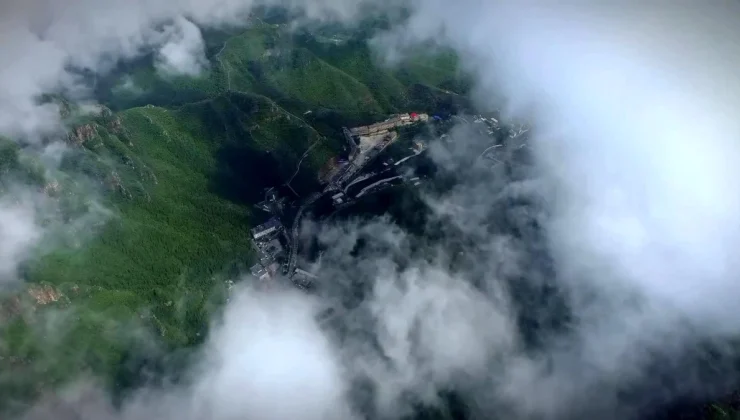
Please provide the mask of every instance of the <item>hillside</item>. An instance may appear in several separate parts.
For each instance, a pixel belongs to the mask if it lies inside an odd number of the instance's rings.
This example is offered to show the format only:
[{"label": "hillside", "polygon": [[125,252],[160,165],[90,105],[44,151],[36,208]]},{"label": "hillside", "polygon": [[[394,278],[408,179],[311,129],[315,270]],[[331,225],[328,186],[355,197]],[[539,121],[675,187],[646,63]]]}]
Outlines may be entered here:
[{"label": "hillside", "polygon": [[[46,196],[66,210],[65,221],[79,215],[78,231],[67,232],[56,246],[47,247],[23,267],[26,289],[3,297],[2,345],[0,351],[0,393],[8,400],[31,395],[83,371],[108,379],[114,388],[124,387],[136,378],[139,364],[126,362],[141,357],[131,346],[141,334],[151,337],[152,348],[141,349],[148,364],[162,350],[198,345],[207,326],[207,314],[223,301],[223,291],[254,259],[249,230],[266,216],[253,208],[266,187],[289,185],[299,196],[307,195],[319,187],[319,177],[345,148],[340,128],[361,121],[374,121],[396,111],[444,109],[457,106],[459,95],[443,91],[458,86],[454,56],[420,57],[413,63],[392,69],[377,67],[364,40],[354,39],[340,45],[304,34],[292,33],[280,25],[257,24],[247,29],[227,33],[219,32],[207,40],[211,54],[210,69],[198,77],[161,77],[155,70],[150,56],[120,66],[119,70],[97,82],[96,90],[103,107],[94,114],[84,113],[65,102],[64,110],[71,129],[67,140],[70,150],[62,155],[58,171],[48,171],[38,164],[38,152],[0,138],[0,186],[21,183]],[[50,313],[57,320],[49,333],[39,334],[38,326],[47,322]]]},{"label": "hillside", "polygon": [[317,35],[294,32],[284,25],[255,22],[252,26],[226,38],[218,49],[214,44],[210,69],[197,78],[179,77],[160,77],[154,70],[152,57],[146,57],[136,62],[121,66],[119,71],[99,82],[98,94],[107,105],[116,110],[149,104],[164,106],[177,106],[206,99],[228,91],[249,92],[264,95],[292,112],[301,113],[313,108],[325,108],[338,111],[349,117],[373,118],[413,106],[424,110],[452,105],[454,96],[445,91],[461,92],[468,86],[458,73],[455,56],[449,52],[430,51],[393,67],[384,67],[379,65],[364,37],[352,37],[340,42]]}]

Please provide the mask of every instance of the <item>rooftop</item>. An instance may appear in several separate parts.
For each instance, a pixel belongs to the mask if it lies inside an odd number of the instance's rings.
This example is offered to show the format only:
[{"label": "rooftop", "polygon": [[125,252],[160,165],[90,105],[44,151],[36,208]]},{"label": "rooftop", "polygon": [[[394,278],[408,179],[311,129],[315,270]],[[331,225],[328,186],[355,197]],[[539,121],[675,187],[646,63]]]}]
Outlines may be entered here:
[{"label": "rooftop", "polygon": [[267,222],[256,227],[251,230],[254,239],[258,239],[267,235],[268,234],[278,230],[282,228],[281,222],[276,218],[271,218]]}]

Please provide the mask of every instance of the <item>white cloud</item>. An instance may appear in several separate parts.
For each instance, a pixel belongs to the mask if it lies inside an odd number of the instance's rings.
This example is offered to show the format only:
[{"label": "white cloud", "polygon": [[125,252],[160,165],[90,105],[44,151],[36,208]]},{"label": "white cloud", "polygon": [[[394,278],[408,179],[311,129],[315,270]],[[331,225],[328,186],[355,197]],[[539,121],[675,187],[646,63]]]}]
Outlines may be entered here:
[{"label": "white cloud", "polygon": [[[737,6],[678,2],[662,6],[627,2],[611,5],[581,2],[553,5],[539,3],[527,5],[470,1],[461,5],[442,2],[419,2],[410,23],[385,40],[386,46],[429,38],[453,45],[477,76],[479,101],[491,107],[490,98],[505,96],[510,114],[527,118],[533,123],[533,146],[538,158],[538,171],[551,189],[550,220],[544,225],[556,267],[559,287],[567,290],[579,322],[577,336],[567,348],[551,349],[554,366],[544,382],[542,370],[528,370],[529,381],[514,392],[523,405],[541,413],[551,413],[555,402],[566,408],[571,399],[588,398],[590,389],[615,392],[645,379],[639,369],[627,369],[650,362],[653,354],[676,358],[702,338],[723,339],[740,333],[734,296],[740,291],[736,280],[740,272],[733,254],[740,241],[740,200],[735,182],[740,174],[740,125],[734,115],[740,111],[740,84],[732,73],[737,64],[740,35],[735,20]],[[554,396],[537,408],[538,398],[524,390],[536,384],[542,388],[535,395]],[[583,374],[573,377],[576,359]],[[679,338],[666,347],[666,335]],[[699,383],[681,385],[701,389]]]},{"label": "white cloud", "polygon": [[[474,171],[449,196],[433,197],[436,212],[453,218],[459,231],[470,234],[469,250],[480,256],[464,269],[450,269],[444,251],[413,259],[406,235],[384,222],[344,226],[321,234],[335,242],[323,261],[326,277],[336,282],[327,297],[333,301],[358,282],[372,285],[369,299],[357,308],[346,308],[344,323],[359,334],[338,345],[311,320],[315,307],[300,297],[243,297],[230,306],[191,387],[179,388],[153,402],[130,405],[130,410],[185,410],[196,418],[209,403],[218,418],[232,419],[246,413],[267,418],[277,415],[320,418],[332,407],[346,407],[351,378],[368,377],[380,388],[373,408],[385,415],[407,410],[406,394],[431,402],[448,381],[471,393],[485,416],[498,403],[519,416],[571,417],[578,413],[620,416],[633,407],[622,399],[627,390],[655,390],[645,368],[657,363],[668,368],[703,339],[723,340],[740,333],[735,300],[740,288],[735,250],[740,244],[740,196],[735,185],[740,169],[740,121],[740,83],[734,73],[740,53],[736,6],[679,2],[664,6],[627,1],[615,5],[571,1],[566,4],[416,0],[409,22],[376,44],[384,47],[430,39],[455,47],[477,79],[477,99],[486,106],[496,106],[490,98],[506,97],[508,113],[531,120],[536,180],[507,186]],[[32,97],[59,84],[72,84],[64,66],[71,63],[103,70],[111,59],[136,55],[141,47],[157,46],[163,62],[185,71],[195,68],[191,46],[201,44],[183,21],[180,36],[168,44],[152,25],[186,16],[198,23],[226,22],[249,8],[249,2],[96,2],[79,0],[62,6],[32,2],[0,14],[10,46],[3,43],[0,88],[10,93],[0,101],[0,132],[35,133],[56,127],[49,109],[35,105]],[[538,301],[514,310],[498,285],[519,275],[528,286],[551,287],[563,296],[571,316],[565,331],[544,338],[537,351],[521,351],[516,318],[551,310]],[[524,233],[528,223],[541,225],[546,239],[533,245],[515,236],[487,231],[496,215],[518,222]],[[501,207],[516,194],[537,198],[544,209],[522,214]],[[322,1],[301,5],[315,15],[332,9],[335,16],[356,17],[348,5]],[[708,391],[710,384],[689,380],[660,386],[668,394]],[[347,256],[362,235],[381,243],[358,257]],[[669,378],[691,378],[691,363],[668,373]],[[546,253],[554,266],[550,272],[533,268],[543,263],[538,252]],[[446,157],[448,163],[465,156],[465,149]]]},{"label": "white cloud", "polygon": [[326,333],[319,328],[316,321],[319,309],[318,303],[297,291],[272,292],[263,293],[246,290],[237,293],[228,307],[223,320],[206,346],[201,364],[202,370],[196,369],[192,397],[194,418],[238,419],[249,413],[249,417],[258,420],[278,420],[288,418],[302,418],[311,420],[330,419],[351,419],[351,413],[346,403],[347,384],[334,344]]},{"label": "white cloud", "polygon": [[88,382],[76,383],[56,397],[44,399],[26,414],[25,420],[45,419],[53,413],[61,420],[76,418],[131,420],[141,420],[155,418],[193,420],[236,420],[246,417],[257,420],[280,420],[288,418],[352,420],[355,416],[346,398],[349,386],[339,355],[331,337],[317,325],[316,318],[319,307],[315,301],[298,291],[284,290],[262,292],[242,287],[235,291],[221,321],[215,322],[213,332],[200,351],[201,356],[180,385],[161,389],[145,388],[137,392],[118,410],[112,407],[106,395],[96,391],[97,384]]},{"label": "white cloud", "polygon": [[[355,17],[363,10],[357,6],[364,1],[340,2],[333,0],[210,0],[206,1],[186,0],[127,1],[115,0],[68,0],[60,1],[38,0],[10,0],[0,5],[0,91],[4,93],[0,100],[0,133],[13,137],[24,137],[32,139],[55,133],[60,129],[55,107],[48,105],[38,105],[38,95],[62,88],[70,93],[86,96],[71,68],[81,68],[97,73],[105,73],[119,61],[136,57],[146,51],[158,51],[162,70],[193,74],[204,66],[202,40],[195,24],[205,26],[217,26],[244,23],[252,7],[257,4],[283,4],[302,10],[306,16],[316,20],[337,17],[347,19]],[[164,33],[158,29],[162,24],[167,28]]]},{"label": "white cloud", "polygon": [[36,206],[30,196],[24,195],[18,198],[6,197],[0,199],[0,288],[16,281],[18,264],[27,258],[35,245],[42,235],[42,229],[38,226],[36,218]]},{"label": "white cloud", "polygon": [[205,45],[200,30],[196,25],[184,18],[178,18],[173,25],[169,27],[165,30],[167,40],[158,50],[156,66],[159,71],[165,75],[181,75],[196,76],[209,66],[205,53]]}]

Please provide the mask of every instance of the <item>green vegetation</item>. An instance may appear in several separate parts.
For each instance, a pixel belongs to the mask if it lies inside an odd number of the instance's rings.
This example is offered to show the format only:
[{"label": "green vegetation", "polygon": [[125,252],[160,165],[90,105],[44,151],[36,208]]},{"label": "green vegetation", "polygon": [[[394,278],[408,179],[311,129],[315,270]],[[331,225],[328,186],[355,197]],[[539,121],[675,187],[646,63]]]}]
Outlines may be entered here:
[{"label": "green vegetation", "polygon": [[303,197],[318,188],[320,175],[344,149],[341,126],[376,120],[394,112],[454,107],[459,96],[444,91],[462,89],[453,56],[419,57],[398,68],[378,68],[365,41],[356,38],[339,45],[324,38],[292,33],[281,25],[257,24],[241,32],[213,31],[206,34],[210,68],[199,77],[163,77],[156,72],[151,56],[124,65],[97,84],[98,98],[106,106],[92,111],[80,108],[56,96],[44,99],[58,103],[71,128],[68,142],[72,149],[64,154],[59,170],[49,171],[37,161],[38,153],[0,138],[0,189],[6,193],[11,186],[23,184],[46,196],[62,210],[48,216],[54,237],[22,270],[28,288],[0,299],[0,395],[21,399],[84,371],[108,379],[113,388],[135,383],[136,369],[129,366],[133,343],[149,342],[153,345],[141,351],[153,359],[158,352],[196,345],[204,338],[209,314],[224,301],[225,280],[237,278],[254,259],[249,229],[266,216],[251,207],[261,199],[265,187],[287,185]]},{"label": "green vegetation", "polygon": [[[39,162],[38,151],[0,137],[0,195],[12,199],[19,184],[50,199],[53,211],[43,212],[45,226],[53,236],[20,271],[26,282],[25,289],[0,296],[0,411],[84,372],[106,380],[112,389],[122,391],[138,383],[140,369],[161,370],[159,356],[200,344],[207,329],[208,317],[225,301],[226,280],[236,279],[254,259],[249,229],[265,217],[253,208],[267,187],[287,184],[302,197],[319,188],[319,176],[344,149],[340,127],[371,122],[392,113],[411,111],[451,111],[461,104],[469,83],[458,71],[457,57],[450,52],[429,48],[394,66],[383,67],[366,43],[372,24],[352,33],[340,28],[318,28],[312,33],[296,33],[281,25],[257,23],[245,30],[216,30],[205,32],[210,68],[198,77],[158,75],[151,56],[121,65],[117,71],[98,81],[96,94],[105,106],[92,113],[54,95],[42,99],[58,104],[70,128],[69,145],[58,170],[51,171]],[[406,209],[409,203],[386,194],[365,198],[366,204],[395,208],[397,213],[413,219],[424,215]],[[706,419],[740,419],[731,403],[706,406]],[[405,156],[413,133],[410,129],[390,152]],[[422,412],[418,418],[436,418],[438,412]]]},{"label": "green vegetation", "polygon": [[456,96],[467,88],[464,78],[458,74],[456,57],[451,52],[430,50],[429,54],[420,53],[394,67],[379,66],[369,47],[365,36],[344,36],[348,40],[338,43],[328,36],[292,32],[284,25],[255,23],[249,28],[237,34],[214,33],[215,40],[208,40],[209,50],[212,54],[210,69],[197,78],[181,77],[162,78],[155,70],[151,56],[122,66],[120,71],[100,82],[98,94],[114,110],[149,104],[164,106],[177,106],[199,101],[230,91],[260,94],[271,99],[286,109],[299,115],[309,110],[323,108],[340,112],[345,118],[372,120],[393,112],[405,111],[411,108],[426,111],[452,106],[461,99]]}]

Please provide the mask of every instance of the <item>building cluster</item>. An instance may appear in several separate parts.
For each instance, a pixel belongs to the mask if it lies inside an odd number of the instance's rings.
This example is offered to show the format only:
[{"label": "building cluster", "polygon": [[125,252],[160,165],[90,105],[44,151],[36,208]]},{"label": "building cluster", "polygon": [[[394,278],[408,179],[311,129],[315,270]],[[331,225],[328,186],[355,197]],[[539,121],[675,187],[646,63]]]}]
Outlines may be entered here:
[{"label": "building cluster", "polygon": [[502,129],[507,130],[508,137],[513,138],[518,137],[529,131],[529,127],[522,123],[518,123],[513,121],[509,121],[504,124],[501,124],[498,119],[492,116],[478,115],[473,115],[473,124],[483,124],[487,129],[487,134],[492,135],[496,132]]},{"label": "building cluster", "polygon": [[490,136],[494,135],[495,132],[500,128],[498,119],[492,116],[487,117],[483,115],[473,115],[473,124],[480,124],[484,126],[486,130],[486,134]]},{"label": "building cluster", "polygon": [[[348,205],[351,201],[346,192],[347,183],[352,181],[356,175],[400,136],[394,129],[420,122],[427,122],[429,118],[428,114],[408,113],[395,115],[384,121],[369,125],[349,129],[343,128],[344,135],[350,146],[350,153],[346,160],[340,160],[338,169],[328,177],[328,184],[322,193],[316,193],[315,197],[306,199],[297,213],[290,232],[286,232],[279,218],[284,216],[286,197],[281,198],[274,188],[266,190],[265,199],[255,206],[272,215],[268,221],[252,229],[251,234],[259,255],[259,262],[251,266],[251,273],[260,280],[269,280],[277,276],[279,271],[288,276],[297,287],[306,288],[316,280],[316,276],[308,271],[297,268],[297,251],[296,242],[300,220],[304,210],[320,197],[330,194],[333,203],[336,208]],[[382,180],[370,185],[360,192],[369,191],[379,185],[402,177],[398,176]],[[423,142],[416,141],[412,148],[417,155],[427,147]],[[417,178],[406,181],[419,185]],[[387,166],[395,163],[391,158]],[[374,177],[375,173],[367,175],[367,178]]]},{"label": "building cluster", "polygon": [[273,217],[265,223],[252,229],[252,235],[254,242],[259,254],[259,262],[251,267],[251,271],[254,276],[261,280],[268,280],[276,276],[280,267],[281,263],[285,258],[285,250],[283,245],[280,240],[281,234],[285,230],[279,219]]},{"label": "building cluster", "polygon": [[292,280],[294,284],[300,288],[304,289],[309,287],[314,281],[318,279],[316,275],[300,268],[296,268],[293,275]]},{"label": "building cluster", "polygon": [[341,162],[342,166],[333,176],[325,191],[337,189],[344,183],[350,180],[369,162],[398,138],[398,134],[394,129],[420,122],[427,122],[429,118],[428,114],[410,113],[395,115],[384,121],[365,126],[350,128],[343,128],[344,136],[350,147],[349,160]]},{"label": "building cluster", "polygon": [[365,126],[356,127],[349,130],[349,133],[353,136],[366,136],[382,134],[396,128],[404,126],[410,125],[416,122],[423,122],[428,121],[429,117],[427,114],[407,113],[395,115],[384,121]]},{"label": "building cluster", "polygon": [[252,229],[252,236],[255,241],[261,241],[276,235],[274,234],[280,233],[283,229],[282,223],[275,216],[266,222]]},{"label": "building cluster", "polygon": [[355,142],[355,147],[350,157],[350,162],[343,167],[334,178],[330,186],[335,188],[349,181],[388,146],[398,139],[398,134],[394,131],[385,131],[365,136],[353,137],[349,140]]}]

